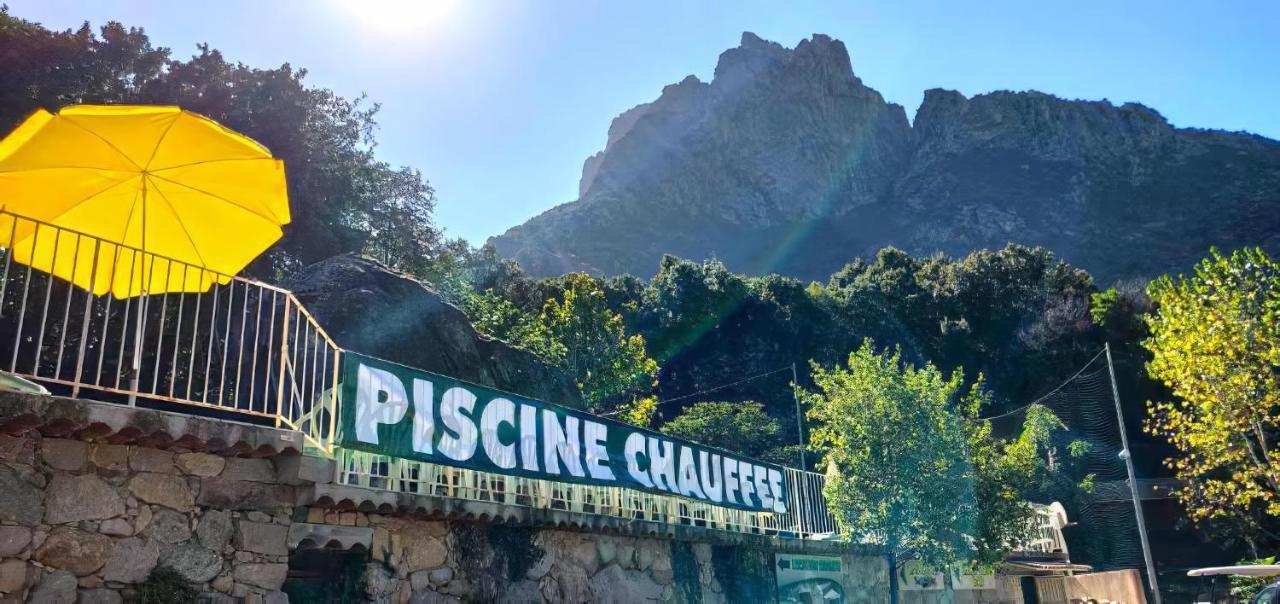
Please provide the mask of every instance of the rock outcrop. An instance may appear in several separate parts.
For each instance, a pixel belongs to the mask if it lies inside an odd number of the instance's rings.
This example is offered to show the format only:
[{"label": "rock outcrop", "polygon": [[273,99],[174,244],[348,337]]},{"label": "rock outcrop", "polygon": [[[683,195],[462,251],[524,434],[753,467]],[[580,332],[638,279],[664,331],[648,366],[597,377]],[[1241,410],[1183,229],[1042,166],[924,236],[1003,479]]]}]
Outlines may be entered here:
[{"label": "rock outcrop", "polygon": [[576,407],[582,406],[581,396],[571,378],[561,370],[543,363],[530,353],[477,333],[466,316],[428,285],[396,272],[371,259],[350,255],[340,255],[303,268],[285,284],[339,345],[352,351],[549,402]]},{"label": "rock outcrop", "polygon": [[1088,269],[1103,281],[1187,268],[1213,245],[1228,248],[1254,244],[1280,250],[1280,142],[1248,134],[1174,128],[1158,112],[1140,105],[1065,100],[1037,92],[997,92],[969,98],[953,91],[929,90],[911,125],[903,108],[888,102],[854,75],[844,44],[819,34],[790,49],[746,33],[740,46],[722,54],[710,84],[691,76],[664,89],[658,99],[626,111],[611,125],[606,148],[585,162],[578,200],[555,207],[491,240],[498,250],[540,277],[578,269],[604,274],[651,275],[664,252],[694,259],[719,258],[735,271],[757,274],[773,272],[821,280],[856,256],[868,257],[889,244],[921,255],[939,251],[956,255],[1013,242],[1048,247],[1070,262]]}]

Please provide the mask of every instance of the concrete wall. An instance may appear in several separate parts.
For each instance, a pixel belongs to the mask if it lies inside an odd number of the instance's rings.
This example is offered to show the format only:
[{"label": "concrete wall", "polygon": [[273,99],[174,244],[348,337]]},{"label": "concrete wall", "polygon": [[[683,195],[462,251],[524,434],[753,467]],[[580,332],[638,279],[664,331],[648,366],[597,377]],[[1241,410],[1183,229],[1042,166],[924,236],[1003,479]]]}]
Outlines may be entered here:
[{"label": "concrete wall", "polygon": [[[43,437],[37,428],[17,430],[0,426],[19,435],[0,434],[0,601],[118,602],[136,595],[137,586],[157,567],[173,568],[209,602],[288,602],[282,590],[299,549],[329,547],[359,552],[361,596],[375,602],[507,601],[524,602],[768,601],[772,594],[772,552],[782,550],[841,555],[842,546],[745,537],[707,530],[681,531],[680,538],[571,530],[549,526],[505,524],[482,518],[426,517],[416,511],[352,509],[318,499],[297,455],[251,458],[185,450],[176,434],[164,444],[170,449],[113,443],[99,431],[59,428],[58,433],[88,439]],[[845,588],[851,602],[887,601],[887,577],[881,557],[844,553]]]}]

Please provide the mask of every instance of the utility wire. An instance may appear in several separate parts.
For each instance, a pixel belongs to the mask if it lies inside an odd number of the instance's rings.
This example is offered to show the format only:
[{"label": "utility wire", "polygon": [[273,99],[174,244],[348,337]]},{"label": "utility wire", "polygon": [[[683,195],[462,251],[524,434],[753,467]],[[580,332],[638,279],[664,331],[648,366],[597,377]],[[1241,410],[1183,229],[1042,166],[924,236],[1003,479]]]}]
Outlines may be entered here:
[{"label": "utility wire", "polygon": [[977,418],[981,421],[1000,419],[1021,412],[1033,405],[1039,404],[1057,393],[1070,384],[1083,373],[1100,357],[1106,352],[1106,348],[1103,348],[1074,374],[1054,389],[1032,401],[1017,408],[994,416]]},{"label": "utility wire", "polygon": [[783,367],[752,376],[733,382],[725,384],[708,389],[677,397],[658,401],[659,406],[674,402],[698,396],[721,390],[773,374],[785,371],[790,371],[794,368],[791,364]]}]

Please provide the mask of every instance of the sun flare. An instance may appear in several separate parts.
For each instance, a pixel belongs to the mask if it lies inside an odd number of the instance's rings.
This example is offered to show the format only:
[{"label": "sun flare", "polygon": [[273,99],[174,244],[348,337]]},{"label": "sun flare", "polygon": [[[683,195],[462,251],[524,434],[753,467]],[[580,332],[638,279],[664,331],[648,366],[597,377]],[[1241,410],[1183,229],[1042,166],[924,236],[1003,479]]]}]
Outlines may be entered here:
[{"label": "sun flare", "polygon": [[457,6],[459,0],[341,0],[342,5],[359,23],[372,32],[389,35],[400,35],[420,32],[438,27]]}]

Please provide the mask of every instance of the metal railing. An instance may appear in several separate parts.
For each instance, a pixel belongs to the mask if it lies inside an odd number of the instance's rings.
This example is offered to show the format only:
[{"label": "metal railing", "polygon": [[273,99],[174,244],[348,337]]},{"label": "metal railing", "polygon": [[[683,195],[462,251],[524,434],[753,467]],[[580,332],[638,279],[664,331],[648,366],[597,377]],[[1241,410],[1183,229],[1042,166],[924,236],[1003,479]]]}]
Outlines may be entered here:
[{"label": "metal railing", "polygon": [[837,531],[822,494],[823,475],[787,468],[784,479],[792,500],[785,514],[739,510],[674,495],[655,494],[619,487],[597,487],[501,475],[351,451],[334,446],[343,352],[290,291],[263,283],[220,273],[0,210],[0,370],[35,380],[55,394],[271,424],[302,432],[309,446],[337,460],[337,482],[369,488],[595,514],[794,538],[821,538]]},{"label": "metal railing", "polygon": [[250,418],[303,432],[310,446],[331,453],[341,350],[290,292],[267,284],[219,273],[0,210],[0,369],[42,383],[56,394],[173,409],[196,407],[215,417]]},{"label": "metal railing", "polygon": [[336,483],[427,496],[448,497],[467,500],[617,517],[628,520],[640,520],[765,535],[807,539],[830,535],[836,531],[835,520],[827,511],[822,491],[824,476],[787,467],[784,479],[792,500],[786,513],[759,512],[730,508],[674,495],[656,494],[627,488],[575,484],[497,474],[339,448],[335,449]]}]

